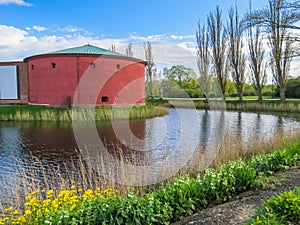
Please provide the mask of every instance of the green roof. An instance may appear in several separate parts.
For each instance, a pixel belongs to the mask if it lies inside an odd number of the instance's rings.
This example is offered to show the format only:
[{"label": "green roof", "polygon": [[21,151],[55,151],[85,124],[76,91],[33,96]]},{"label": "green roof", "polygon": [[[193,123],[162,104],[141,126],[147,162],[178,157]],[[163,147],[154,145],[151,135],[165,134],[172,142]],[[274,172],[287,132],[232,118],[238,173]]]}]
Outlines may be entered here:
[{"label": "green roof", "polygon": [[126,56],[126,55],[111,51],[88,44],[87,45],[71,48],[60,50],[43,54],[38,55],[30,56],[24,59],[25,62],[29,60],[30,58],[35,57],[45,56],[49,55],[64,54],[73,54],[84,55],[82,54],[91,55],[101,55],[114,56],[118,56],[123,57],[130,58],[133,60],[137,60],[146,63],[145,61],[135,58]]},{"label": "green roof", "polygon": [[101,48],[88,44],[87,45],[71,48],[61,50],[48,53],[49,54],[89,54],[104,55],[121,56],[126,56],[112,51],[111,51]]}]

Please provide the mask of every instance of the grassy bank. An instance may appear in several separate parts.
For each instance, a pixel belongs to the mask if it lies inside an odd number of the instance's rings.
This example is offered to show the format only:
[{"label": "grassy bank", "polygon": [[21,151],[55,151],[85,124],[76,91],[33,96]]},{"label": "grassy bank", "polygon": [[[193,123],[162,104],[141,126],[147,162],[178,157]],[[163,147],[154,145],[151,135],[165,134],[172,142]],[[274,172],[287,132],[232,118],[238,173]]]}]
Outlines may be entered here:
[{"label": "grassy bank", "polygon": [[[215,169],[210,168],[206,169],[204,173],[195,173],[188,175],[178,176],[159,188],[141,194],[139,190],[130,189],[125,192],[119,192],[112,188],[102,188],[92,187],[94,179],[88,180],[93,171],[80,164],[82,180],[79,185],[77,181],[68,177],[63,180],[57,181],[65,176],[61,174],[53,174],[60,187],[50,186],[42,190],[37,188],[28,194],[24,202],[19,202],[19,204],[14,204],[1,210],[3,213],[0,224],[168,224],[172,222],[180,220],[189,215],[199,210],[227,201],[235,195],[252,187],[257,183],[256,180],[292,165],[300,161],[300,140],[292,144],[286,144],[279,150],[268,153],[228,162]],[[26,186],[30,186],[31,182],[24,176],[25,183],[27,182]],[[46,182],[46,186],[51,184]]]},{"label": "grassy bank", "polygon": [[[261,101],[253,100],[244,100],[241,102],[237,100],[226,100],[225,102],[227,110],[237,111],[258,112],[269,112],[292,113],[300,113],[300,100],[288,100],[284,101],[276,100],[265,100]],[[188,103],[192,99],[187,100],[175,99],[170,100],[160,99],[149,99],[148,102],[150,104],[157,105],[161,105],[169,107],[174,107],[174,102],[176,105],[176,107],[190,107]],[[223,109],[223,101],[216,100],[212,100],[208,102],[205,100],[194,100],[195,107],[198,109],[203,109],[207,110],[212,109],[219,109],[217,108]]]},{"label": "grassy bank", "polygon": [[249,100],[247,101],[241,101],[243,102],[235,101],[226,101],[226,109],[236,111],[242,111],[263,112],[271,112],[290,113],[299,113],[300,111],[300,101],[296,100],[285,100],[287,101],[274,100],[254,101]]},{"label": "grassy bank", "polygon": [[103,121],[107,120],[116,119],[127,119],[129,114],[129,119],[136,119],[149,118],[153,117],[160,116],[167,114],[167,110],[162,107],[157,107],[149,105],[128,107],[124,106],[114,107],[104,107],[88,108],[74,109],[75,114],[74,115],[72,109],[51,107],[44,106],[30,105],[13,105],[9,106],[0,106],[0,121],[51,121],[72,122],[72,116],[75,115],[75,119],[81,121],[86,120],[90,120],[93,115],[95,116],[95,120]]}]

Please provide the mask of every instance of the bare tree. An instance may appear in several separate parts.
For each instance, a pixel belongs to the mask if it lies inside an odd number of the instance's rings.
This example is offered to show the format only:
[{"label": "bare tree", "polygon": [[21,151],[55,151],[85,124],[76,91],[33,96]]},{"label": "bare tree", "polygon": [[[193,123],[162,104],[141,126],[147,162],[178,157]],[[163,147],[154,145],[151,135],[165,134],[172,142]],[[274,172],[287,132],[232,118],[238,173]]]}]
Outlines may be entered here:
[{"label": "bare tree", "polygon": [[211,12],[208,17],[207,22],[208,20],[208,26],[209,44],[212,51],[212,63],[214,67],[214,71],[218,81],[222,94],[222,98],[225,99],[225,94],[228,77],[228,60],[226,55],[227,41],[226,33],[222,24],[221,19],[221,11],[219,7],[217,7],[215,14]]},{"label": "bare tree", "polygon": [[257,24],[264,27],[268,35],[268,41],[271,51],[270,55],[271,57],[271,63],[273,74],[273,78],[280,90],[280,99],[285,101],[285,92],[288,75],[292,58],[294,51],[292,47],[293,40],[290,35],[289,30],[299,19],[299,9],[296,13],[293,7],[288,7],[289,5],[288,1],[284,0],[268,0],[268,7],[262,10],[257,11],[248,16],[249,21],[251,21],[250,25]]},{"label": "bare tree", "polygon": [[197,64],[200,75],[199,78],[199,83],[205,95],[207,101],[209,100],[210,94],[211,85],[210,66],[210,60],[209,43],[209,39],[207,30],[205,25],[204,24],[201,28],[200,22],[198,22],[198,31],[196,32],[197,48]]},{"label": "bare tree", "polygon": [[116,48],[114,44],[112,44],[109,49],[110,51],[115,52],[116,52]]},{"label": "bare tree", "polygon": [[253,32],[253,27],[250,26],[248,29],[248,38],[249,60],[249,65],[251,72],[251,76],[250,78],[253,85],[256,91],[258,96],[258,100],[262,101],[262,90],[267,81],[266,64],[264,60],[265,54],[265,50],[264,50],[261,36],[261,32],[259,26],[255,26],[255,30]]},{"label": "bare tree", "polygon": [[286,100],[285,93],[286,85],[288,78],[288,72],[289,72],[292,53],[291,43],[292,43],[290,36],[288,33],[287,29],[279,25],[282,24],[287,24],[289,21],[288,11],[287,13],[283,8],[282,10],[283,0],[269,0],[269,18],[272,23],[271,24],[269,38],[269,44],[271,48],[271,58],[272,56],[271,64],[274,71],[274,79],[279,87],[280,91],[280,100]]},{"label": "bare tree", "polygon": [[235,11],[232,7],[229,11],[229,23],[227,27],[227,32],[229,40],[229,62],[230,60],[232,78],[234,82],[237,89],[239,100],[242,101],[245,82],[246,62],[246,57],[244,52],[243,51],[243,28],[242,24],[239,19],[239,18],[237,7],[237,5]]},{"label": "bare tree", "polygon": [[146,68],[146,82],[149,96],[152,98],[153,98],[154,94],[153,75],[154,77],[154,58],[152,54],[152,47],[150,42],[149,41],[146,43],[144,43],[145,57],[147,63]]},{"label": "bare tree", "polygon": [[133,57],[132,43],[129,43],[127,47],[126,48],[126,55],[130,57]]}]

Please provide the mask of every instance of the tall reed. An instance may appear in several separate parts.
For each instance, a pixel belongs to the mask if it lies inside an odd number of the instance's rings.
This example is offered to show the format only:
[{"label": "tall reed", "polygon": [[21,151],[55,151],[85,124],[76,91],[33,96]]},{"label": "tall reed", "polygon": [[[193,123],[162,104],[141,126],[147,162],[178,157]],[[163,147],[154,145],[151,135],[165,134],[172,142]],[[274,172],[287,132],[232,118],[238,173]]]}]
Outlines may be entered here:
[{"label": "tall reed", "polygon": [[[167,114],[167,109],[163,107],[157,107],[148,105],[142,106],[135,106],[101,107],[91,108],[87,107],[85,108],[83,107],[71,109],[50,107],[43,106],[21,105],[15,106],[1,106],[0,111],[0,121],[47,121],[70,122],[73,120],[72,116],[76,115],[75,119],[81,121],[94,119],[94,116],[96,121],[104,121],[114,119],[135,119],[148,118],[160,116]],[[73,109],[77,113],[73,114]]]}]

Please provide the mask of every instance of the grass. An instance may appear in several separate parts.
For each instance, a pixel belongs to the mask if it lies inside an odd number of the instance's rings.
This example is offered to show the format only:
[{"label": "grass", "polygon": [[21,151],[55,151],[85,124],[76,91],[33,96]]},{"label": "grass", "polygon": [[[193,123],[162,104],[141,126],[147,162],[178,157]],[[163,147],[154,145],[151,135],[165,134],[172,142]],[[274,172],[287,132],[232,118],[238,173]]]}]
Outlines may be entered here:
[{"label": "grass", "polygon": [[[258,100],[258,96],[243,96],[243,100]],[[238,100],[238,97],[228,97],[225,99],[230,100]],[[272,99],[272,96],[262,96],[264,100],[265,99]]]},{"label": "grass", "polygon": [[236,111],[242,111],[263,112],[272,112],[293,113],[299,113],[300,111],[300,101],[296,100],[289,100],[285,101],[275,100],[253,101],[249,100],[247,102],[246,100],[241,102],[237,101],[226,101],[226,109]]},{"label": "grass", "polygon": [[77,109],[73,109],[50,107],[46,106],[28,105],[12,105],[10,106],[0,106],[0,121],[47,121],[72,122],[72,116],[75,115],[75,119],[80,121],[87,120],[91,120],[95,115],[95,120],[100,121],[104,121],[114,119],[134,119],[149,118],[153,117],[160,116],[167,114],[167,110],[165,108],[152,106],[151,105],[126,107],[127,106],[109,107],[83,108]]},{"label": "grass", "polygon": [[[300,113],[300,100],[288,100],[284,101],[278,100],[266,100],[260,101],[254,100],[249,97],[241,102],[233,99],[229,100],[229,99],[225,101],[225,107],[223,106],[224,102],[219,100],[212,99],[208,102],[205,100],[194,100],[195,107],[198,109],[203,109],[207,110],[212,109],[216,110],[221,109],[225,109],[235,111],[259,112],[268,112],[291,113]],[[149,104],[157,105],[161,105],[169,107],[173,107],[170,101],[165,100],[161,99],[152,99],[154,100],[149,100]],[[176,103],[176,107],[190,107],[190,104],[186,104],[192,99],[175,99],[171,101]]]}]

